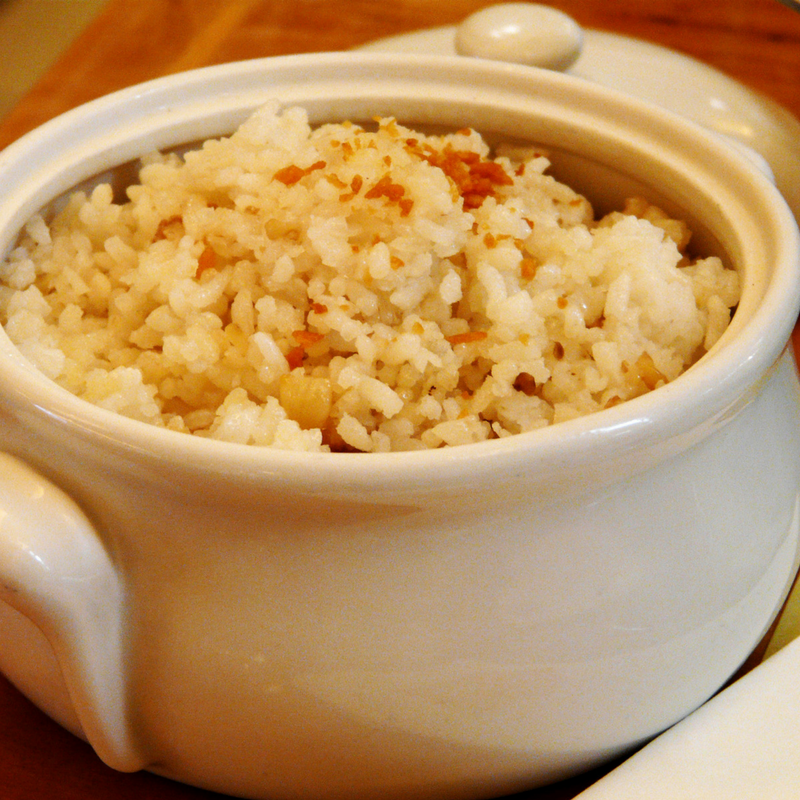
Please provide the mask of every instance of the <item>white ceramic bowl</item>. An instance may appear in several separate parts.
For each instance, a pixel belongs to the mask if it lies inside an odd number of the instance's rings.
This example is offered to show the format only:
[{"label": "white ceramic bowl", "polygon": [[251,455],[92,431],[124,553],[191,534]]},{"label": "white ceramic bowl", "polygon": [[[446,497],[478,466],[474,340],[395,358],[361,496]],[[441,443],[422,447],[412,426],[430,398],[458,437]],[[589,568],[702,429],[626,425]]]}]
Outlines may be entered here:
[{"label": "white ceramic bowl", "polygon": [[776,189],[746,158],[697,126],[625,96],[568,76],[495,62],[372,54],[327,54],[239,63],[166,78],[104,98],[49,123],[0,153],[0,252],[8,249],[28,215],[74,185],[148,151],[226,133],[270,96],[308,108],[313,121],[392,115],[411,125],[471,126],[496,137],[532,140],[554,151],[560,175],[603,206],[637,189],[686,218],[741,271],[744,293],[731,327],[707,357],[669,386],[601,413],[509,439],[429,452],[382,454],[298,454],[219,443],[146,426],[88,405],[47,381],[0,334],[0,582],[0,666],[17,685],[58,721],[89,740],[106,763],[121,770],[147,769],[215,790],[257,798],[486,797],[556,780],[628,750],[672,724],[714,693],[740,665],[775,617],[797,568],[800,405],[794,360],[787,343],[798,311],[800,248],[796,223]]}]

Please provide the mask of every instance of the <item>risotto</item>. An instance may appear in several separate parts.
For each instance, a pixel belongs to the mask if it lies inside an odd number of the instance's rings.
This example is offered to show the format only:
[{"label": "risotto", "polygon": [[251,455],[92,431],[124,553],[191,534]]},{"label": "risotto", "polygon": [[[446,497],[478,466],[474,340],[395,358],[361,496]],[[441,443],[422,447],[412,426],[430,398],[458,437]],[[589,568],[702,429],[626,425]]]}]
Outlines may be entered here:
[{"label": "risotto", "polygon": [[303,109],[268,105],[255,112],[235,133],[180,155],[154,153],[142,159],[139,180],[119,203],[108,184],[73,194],[52,220],[34,216],[0,267],[0,323],[22,354],[59,385],[96,405],[167,429],[232,442],[298,450],[379,452],[461,445],[525,432],[609,407],[672,381],[711,347],[726,328],[739,294],[737,275],[716,257],[689,259],[687,226],[638,198],[598,220],[587,200],[549,175],[547,154],[532,148],[490,146],[471,128],[433,137],[380,118],[372,130],[348,122],[312,128]]}]

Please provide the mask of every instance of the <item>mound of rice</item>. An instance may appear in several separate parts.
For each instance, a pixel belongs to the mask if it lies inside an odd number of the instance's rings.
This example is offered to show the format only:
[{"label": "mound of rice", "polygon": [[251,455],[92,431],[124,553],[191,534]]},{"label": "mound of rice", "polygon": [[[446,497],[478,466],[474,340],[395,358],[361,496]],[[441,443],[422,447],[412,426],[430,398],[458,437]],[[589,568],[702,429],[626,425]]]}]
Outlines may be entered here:
[{"label": "mound of rice", "polygon": [[709,349],[727,326],[739,293],[737,274],[714,257],[690,261],[686,256],[687,226],[635,197],[620,211],[596,221],[588,201],[547,174],[548,159],[535,149],[501,148],[493,153],[478,133],[470,129],[429,137],[382,118],[373,132],[349,123],[310,127],[303,109],[262,107],[232,135],[185,154],[148,155],[124,202],[115,204],[109,184],[73,195],[50,223],[35,215],[0,268],[0,321],[18,349],[53,381],[92,403],[151,424],[221,440],[290,449],[376,452],[460,445],[524,432],[603,409],[672,381]]}]

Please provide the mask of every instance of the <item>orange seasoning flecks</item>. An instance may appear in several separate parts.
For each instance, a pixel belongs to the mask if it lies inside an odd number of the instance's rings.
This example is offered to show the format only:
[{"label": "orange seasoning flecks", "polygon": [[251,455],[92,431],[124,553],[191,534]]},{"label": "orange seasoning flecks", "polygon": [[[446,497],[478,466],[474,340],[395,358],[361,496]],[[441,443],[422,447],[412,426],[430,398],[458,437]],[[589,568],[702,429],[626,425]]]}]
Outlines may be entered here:
[{"label": "orange seasoning flecks", "polygon": [[350,185],[350,192],[341,194],[339,197],[340,202],[345,202],[351,200],[357,196],[363,185],[363,180],[362,176],[357,174],[352,178]]},{"label": "orange seasoning flecks", "polygon": [[294,370],[302,365],[305,358],[305,348],[298,345],[290,350],[286,355],[286,359],[290,370]]},{"label": "orange seasoning flecks", "polygon": [[505,170],[502,165],[492,161],[483,159],[479,154],[472,151],[464,151],[456,150],[449,145],[439,152],[429,147],[424,149],[413,147],[407,143],[407,147],[433,166],[440,168],[453,182],[463,200],[464,208],[468,210],[480,207],[487,197],[495,197],[497,187],[512,185],[514,180]]},{"label": "orange seasoning flecks", "polygon": [[300,181],[305,176],[305,171],[301,168],[292,164],[278,170],[273,176],[275,180],[277,180],[287,186],[293,185]]},{"label": "orange seasoning flecks", "polygon": [[348,185],[334,174],[329,174],[324,176],[326,181],[338,189],[343,189]]},{"label": "orange seasoning flecks", "polygon": [[323,334],[314,331],[304,330],[297,330],[292,332],[292,336],[298,344],[288,352],[286,356],[290,371],[302,365],[305,358],[307,348],[318,342],[324,338]]},{"label": "orange seasoning flecks", "polygon": [[405,197],[405,187],[399,184],[393,182],[390,174],[386,173],[364,195],[366,200],[384,198],[391,203],[397,203],[401,212],[401,216],[408,216],[413,206],[413,200]]},{"label": "orange seasoning flecks", "polygon": [[304,330],[297,330],[292,332],[292,336],[297,342],[299,346],[308,347],[318,342],[323,338],[323,334],[314,331]]},{"label": "orange seasoning flecks", "polygon": [[323,169],[326,165],[326,161],[318,161],[306,168],[302,168],[292,164],[278,170],[272,177],[287,186],[291,186],[297,183],[304,177],[317,170]]},{"label": "orange seasoning flecks", "polygon": [[520,271],[523,278],[530,281],[535,275],[539,264],[536,258],[530,257],[523,257],[520,262]]},{"label": "orange seasoning flecks", "polygon": [[477,342],[486,339],[488,335],[486,331],[469,331],[467,332],[446,337],[446,340],[453,346],[460,344],[465,344]]},{"label": "orange seasoning flecks", "polygon": [[405,189],[402,185],[393,183],[390,174],[387,173],[379,179],[377,183],[364,194],[366,199],[376,199],[384,197],[391,202],[397,202],[405,193]]},{"label": "orange seasoning flecks", "polygon": [[396,121],[393,117],[386,118],[374,117],[374,121],[378,123],[381,130],[393,138],[397,138],[400,134]]}]

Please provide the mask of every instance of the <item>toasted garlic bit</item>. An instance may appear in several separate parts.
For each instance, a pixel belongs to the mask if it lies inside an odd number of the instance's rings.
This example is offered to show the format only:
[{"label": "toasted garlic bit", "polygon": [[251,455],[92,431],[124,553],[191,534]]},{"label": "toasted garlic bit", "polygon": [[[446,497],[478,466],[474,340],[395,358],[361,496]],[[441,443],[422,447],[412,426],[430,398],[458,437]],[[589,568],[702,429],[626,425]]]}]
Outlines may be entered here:
[{"label": "toasted garlic bit", "polygon": [[281,376],[279,390],[279,400],[288,417],[298,423],[302,429],[323,428],[330,415],[333,401],[331,383],[327,378],[304,375],[298,372],[291,372]]}]

